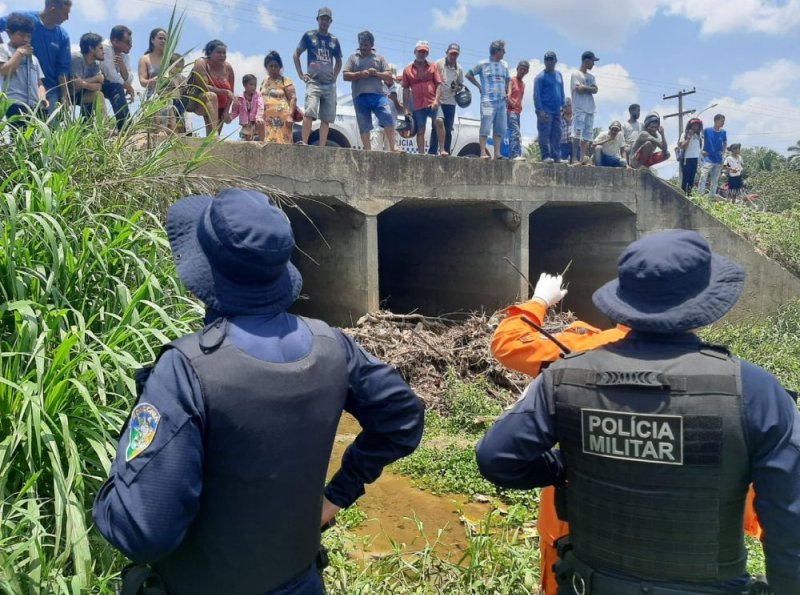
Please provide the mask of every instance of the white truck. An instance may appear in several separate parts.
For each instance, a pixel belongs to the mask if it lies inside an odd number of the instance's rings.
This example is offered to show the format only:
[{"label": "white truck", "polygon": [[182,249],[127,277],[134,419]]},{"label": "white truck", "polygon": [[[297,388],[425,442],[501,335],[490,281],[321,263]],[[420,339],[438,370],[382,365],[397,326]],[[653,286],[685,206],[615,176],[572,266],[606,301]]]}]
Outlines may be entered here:
[{"label": "white truck", "polygon": [[[358,130],[355,112],[351,95],[347,94],[337,97],[337,113],[335,121],[330,124],[327,146],[357,149],[364,149]],[[451,154],[460,157],[479,157],[479,134],[480,120],[456,115],[453,128]],[[383,130],[377,125],[377,120],[373,117],[373,130],[371,134],[371,145],[373,150],[383,150],[385,137]],[[397,133],[395,139],[398,148],[405,152],[414,154],[418,153],[416,137],[409,139],[403,138]],[[308,144],[317,145],[319,140],[319,120],[315,120],[313,124]],[[295,143],[301,141],[302,124],[295,124],[293,130],[293,139]],[[430,122],[427,123],[425,147],[427,151],[431,129]]]}]

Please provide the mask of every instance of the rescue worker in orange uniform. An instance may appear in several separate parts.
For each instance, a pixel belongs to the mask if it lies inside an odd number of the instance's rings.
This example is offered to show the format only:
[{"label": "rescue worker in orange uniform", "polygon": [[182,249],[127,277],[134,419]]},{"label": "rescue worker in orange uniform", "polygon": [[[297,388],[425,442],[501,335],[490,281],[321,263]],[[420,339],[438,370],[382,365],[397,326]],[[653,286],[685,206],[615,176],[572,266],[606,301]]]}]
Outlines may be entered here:
[{"label": "rescue worker in orange uniform", "polygon": [[[542,273],[536,285],[533,298],[527,302],[510,306],[504,310],[506,317],[498,326],[492,339],[491,350],[495,358],[506,367],[534,377],[538,376],[543,368],[556,361],[564,354],[560,346],[533,327],[525,318],[541,328],[548,307],[556,306],[568,292],[563,287],[563,276]],[[540,560],[542,592],[546,595],[556,595],[558,588],[553,566],[558,560],[555,542],[569,533],[569,525],[558,518],[556,511],[556,488],[549,486],[542,489],[539,502],[539,516],[537,522],[541,553]],[[578,319],[562,332],[555,335],[556,340],[571,352],[591,350],[622,339],[629,333],[630,329],[618,323],[614,328],[602,330]],[[754,492],[751,484],[747,497],[744,520],[744,530],[749,535],[761,539],[762,530],[753,507]]]}]

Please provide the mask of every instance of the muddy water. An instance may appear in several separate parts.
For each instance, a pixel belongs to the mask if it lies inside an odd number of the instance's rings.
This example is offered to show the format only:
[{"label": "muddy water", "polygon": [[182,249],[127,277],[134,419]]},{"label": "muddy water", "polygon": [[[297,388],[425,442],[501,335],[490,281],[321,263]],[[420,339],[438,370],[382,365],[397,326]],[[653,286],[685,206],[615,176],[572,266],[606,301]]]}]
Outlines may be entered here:
[{"label": "muddy water", "polygon": [[[358,500],[358,507],[367,514],[367,520],[354,531],[357,535],[369,538],[369,544],[365,550],[367,555],[381,555],[392,551],[391,540],[412,550],[421,549],[426,545],[415,521],[415,516],[423,527],[423,533],[430,543],[439,542],[436,549],[443,554],[451,551],[455,562],[459,557],[458,553],[466,549],[465,529],[461,520],[462,516],[476,524],[491,510],[488,505],[469,502],[465,497],[454,495],[443,495],[437,496],[414,487],[407,478],[385,471],[379,479],[366,487],[366,494]],[[329,477],[338,469],[342,454],[361,429],[354,417],[345,414],[340,423],[329,469]]]}]

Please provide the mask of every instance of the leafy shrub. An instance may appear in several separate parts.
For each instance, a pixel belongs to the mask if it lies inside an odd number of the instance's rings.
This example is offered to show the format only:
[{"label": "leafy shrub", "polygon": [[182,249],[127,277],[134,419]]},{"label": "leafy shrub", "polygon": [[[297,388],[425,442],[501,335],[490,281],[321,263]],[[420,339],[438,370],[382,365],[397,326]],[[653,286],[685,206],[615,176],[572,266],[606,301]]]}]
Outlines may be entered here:
[{"label": "leafy shrub", "polygon": [[[0,576],[12,577],[13,589],[35,592],[78,592],[109,573],[115,556],[89,534],[91,501],[113,460],[117,432],[128,412],[134,393],[133,370],[154,358],[159,345],[187,331],[201,313],[178,284],[164,231],[158,218],[135,207],[153,194],[169,201],[185,189],[184,175],[194,162],[164,157],[177,140],[168,140],[155,149],[138,151],[126,145],[125,133],[113,141],[93,123],[74,122],[52,130],[36,120],[26,133],[12,132],[0,162],[0,438]],[[98,554],[108,566],[96,568]]]},{"label": "leafy shrub", "polygon": [[485,427],[480,421],[499,415],[502,408],[495,399],[488,398],[489,386],[486,380],[481,378],[474,382],[468,382],[458,376],[454,370],[450,369],[445,373],[446,387],[444,404],[447,414],[445,418],[447,426],[454,432],[482,433]]},{"label": "leafy shrub", "polygon": [[797,390],[800,386],[800,301],[796,300],[785,305],[775,314],[767,318],[750,320],[734,324],[723,323],[704,330],[701,335],[708,341],[727,345],[736,356],[762,367],[773,374],[789,389]]},{"label": "leafy shrub", "polygon": [[729,227],[750,241],[765,254],[779,263],[796,275],[800,276],[800,206],[795,206],[793,210],[779,214],[758,212],[747,206],[728,202],[714,202],[705,197],[693,195],[691,200]]},{"label": "leafy shrub", "polygon": [[749,191],[759,194],[770,212],[779,213],[794,209],[799,205],[798,192],[800,188],[800,170],[796,169],[785,168],[777,171],[761,171],[752,175],[747,178],[747,186]]}]

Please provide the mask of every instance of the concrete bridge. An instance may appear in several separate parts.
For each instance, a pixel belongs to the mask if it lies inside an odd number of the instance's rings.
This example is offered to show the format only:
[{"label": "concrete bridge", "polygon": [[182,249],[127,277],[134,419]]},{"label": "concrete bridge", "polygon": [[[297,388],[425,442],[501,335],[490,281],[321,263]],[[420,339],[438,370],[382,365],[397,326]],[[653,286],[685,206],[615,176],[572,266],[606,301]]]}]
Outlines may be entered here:
[{"label": "concrete bridge", "polygon": [[[264,148],[245,143],[220,143],[215,149],[216,158],[201,171],[209,175],[243,175],[296,196],[299,209],[288,209],[300,251],[293,260],[304,276],[304,299],[294,310],[345,326],[367,312],[384,306],[396,312],[417,311],[429,315],[498,308],[529,296],[528,285],[504,258],[508,258],[535,283],[541,271],[559,272],[572,262],[567,276],[570,291],[563,306],[594,324],[609,324],[590,302],[593,290],[616,275],[616,262],[624,246],[645,234],[668,228],[694,229],[707,238],[714,250],[741,263],[747,271],[746,289],[733,317],[772,312],[788,299],[800,296],[800,280],[773,261],[758,253],[752,245],[680,195],[674,188],[646,171],[517,162],[431,157],[314,147],[271,145]],[[236,169],[231,164],[246,164],[246,169]]]}]

